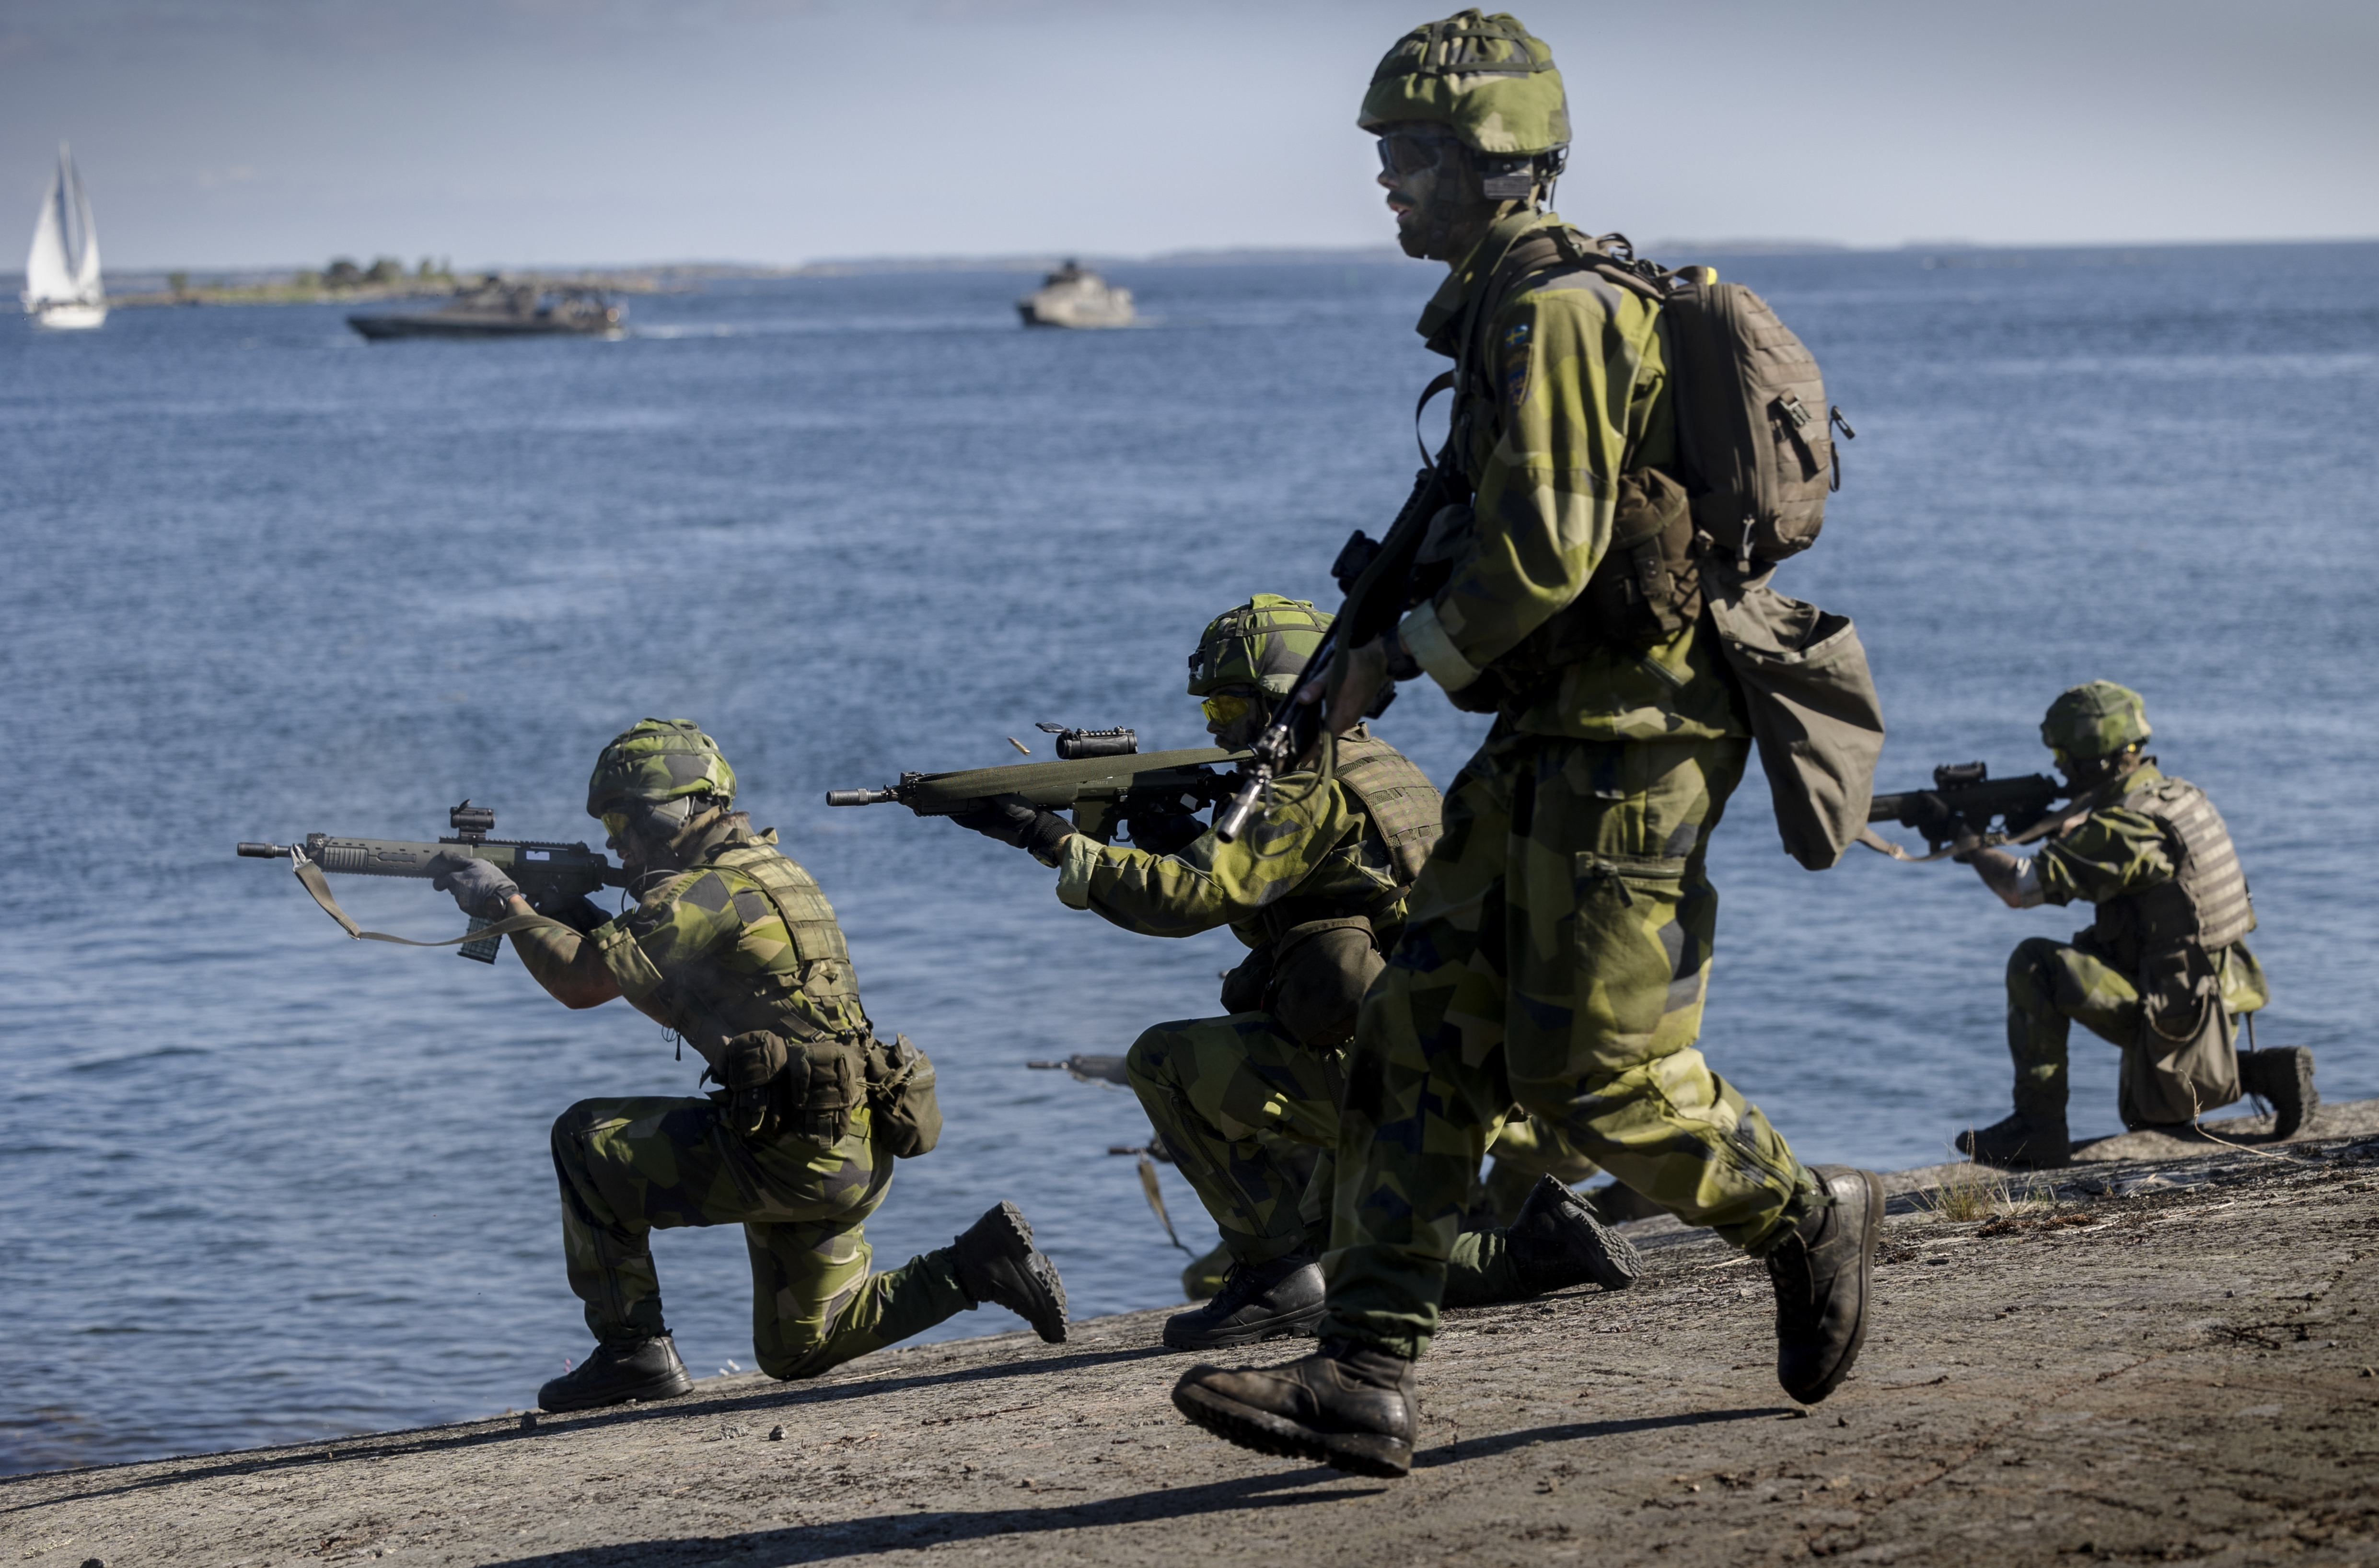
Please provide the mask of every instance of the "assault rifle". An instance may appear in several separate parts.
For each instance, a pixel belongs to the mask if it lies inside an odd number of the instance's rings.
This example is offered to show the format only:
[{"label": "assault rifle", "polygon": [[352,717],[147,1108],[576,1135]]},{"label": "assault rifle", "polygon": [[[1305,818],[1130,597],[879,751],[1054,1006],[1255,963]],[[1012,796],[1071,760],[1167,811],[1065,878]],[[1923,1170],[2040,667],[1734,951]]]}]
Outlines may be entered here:
[{"label": "assault rifle", "polygon": [[[284,860],[325,873],[429,879],[439,874],[431,862],[442,855],[462,855],[492,862],[505,872],[533,906],[546,908],[557,901],[628,885],[628,874],[586,843],[489,838],[495,824],[494,809],[476,806],[467,799],[449,811],[453,835],[432,843],[336,838],[315,832],[296,845],[242,842],[235,847],[240,857]],[[501,943],[501,934],[460,946],[460,956],[492,965]],[[468,930],[477,932],[491,923],[473,916]],[[347,924],[332,904],[324,907]]]},{"label": "assault rifle", "polygon": [[[1214,819],[1214,833],[1225,842],[1234,841],[1269,795],[1274,779],[1292,770],[1314,750],[1322,730],[1322,703],[1299,704],[1295,694],[1328,672],[1342,648],[1359,648],[1389,631],[1406,610],[1440,586],[1415,571],[1416,560],[1431,521],[1443,507],[1460,499],[1443,462],[1420,470],[1408,498],[1382,540],[1373,541],[1359,528],[1342,549],[1330,569],[1345,597],[1335,618],[1298,675],[1289,697],[1278,705],[1270,722],[1250,745],[1251,761],[1241,769],[1238,791]],[[1376,718],[1393,702],[1396,687],[1388,681],[1365,712]]]},{"label": "assault rifle", "polygon": [[[1989,779],[1986,763],[1936,766],[1933,790],[1873,796],[1867,819],[1869,823],[1892,821],[1921,833],[1934,850],[1968,837],[1990,845],[2024,832],[2047,817],[2053,804],[2072,793],[2058,779],[2041,773],[2005,779]],[[1994,820],[2004,824],[2000,832],[1991,830]]]},{"label": "assault rifle", "polygon": [[1113,842],[1119,829],[1140,842],[1134,821],[1155,833],[1229,796],[1238,776],[1225,768],[1245,762],[1249,754],[1205,747],[1138,754],[1136,733],[1129,730],[1085,730],[1044,724],[1039,727],[1056,735],[1060,760],[939,773],[906,772],[889,788],[828,790],[826,803],[835,807],[899,802],[921,816],[946,816],[966,812],[999,796],[1017,795],[1042,810],[1071,813],[1077,829],[1103,842]]}]

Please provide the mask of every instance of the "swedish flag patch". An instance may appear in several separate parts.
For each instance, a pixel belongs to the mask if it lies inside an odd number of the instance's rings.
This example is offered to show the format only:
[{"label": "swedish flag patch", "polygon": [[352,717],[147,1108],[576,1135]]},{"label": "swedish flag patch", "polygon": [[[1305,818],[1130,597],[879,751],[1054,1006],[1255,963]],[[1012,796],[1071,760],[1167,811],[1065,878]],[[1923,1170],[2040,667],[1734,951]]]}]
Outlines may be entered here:
[{"label": "swedish flag patch", "polygon": [[1528,391],[1532,356],[1530,351],[1530,323],[1523,321],[1515,324],[1504,332],[1502,344],[1502,372],[1503,395],[1507,407],[1516,409],[1524,400]]}]

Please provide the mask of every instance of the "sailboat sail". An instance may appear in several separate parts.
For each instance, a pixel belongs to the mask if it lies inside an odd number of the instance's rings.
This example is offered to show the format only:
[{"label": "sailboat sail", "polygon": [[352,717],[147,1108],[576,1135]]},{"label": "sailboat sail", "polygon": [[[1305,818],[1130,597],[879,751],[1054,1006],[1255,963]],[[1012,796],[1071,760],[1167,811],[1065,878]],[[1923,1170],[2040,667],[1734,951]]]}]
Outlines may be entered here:
[{"label": "sailboat sail", "polygon": [[101,281],[99,247],[91,206],[68,150],[62,144],[58,166],[39,213],[27,264],[27,282],[22,296],[23,306],[45,325],[96,325],[104,313],[104,295]]}]

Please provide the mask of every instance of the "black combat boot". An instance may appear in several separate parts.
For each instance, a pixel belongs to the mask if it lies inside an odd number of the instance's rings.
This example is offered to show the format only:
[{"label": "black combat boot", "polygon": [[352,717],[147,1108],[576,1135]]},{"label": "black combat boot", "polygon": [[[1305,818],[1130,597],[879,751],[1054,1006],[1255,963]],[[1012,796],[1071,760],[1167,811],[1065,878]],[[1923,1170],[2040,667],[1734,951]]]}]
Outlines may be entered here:
[{"label": "black combat boot", "polygon": [[2020,1109],[1988,1127],[1959,1132],[1954,1140],[1954,1147],[1978,1164],[2002,1167],[2040,1168],[2063,1167],[2071,1163],[2071,1144],[2062,1107],[2052,1112],[2037,1109],[2029,1114]]},{"label": "black combat boot", "polygon": [[1764,1259],[1777,1298],[1778,1376],[1784,1392],[1805,1405],[1825,1400],[1849,1372],[1864,1342],[1874,1259],[1878,1246],[1885,1196],[1880,1179],[1873,1173],[1842,1166],[1820,1165],[1812,1170],[1831,1203],[1808,1214],[1782,1245]]},{"label": "black combat boot", "polygon": [[2321,1103],[2314,1083],[2313,1054],[2306,1047],[2276,1047],[2238,1052],[2240,1087],[2271,1105],[2274,1116],[2273,1140],[2283,1140],[2294,1137],[2310,1120]]},{"label": "black combat boot", "polygon": [[1003,1200],[955,1239],[950,1252],[959,1285],[974,1305],[990,1302],[1021,1315],[1045,1343],[1063,1344],[1067,1336],[1067,1296],[1054,1263],[1033,1246],[1031,1225],[1012,1203]]},{"label": "black combat boot", "polygon": [[1518,1284],[1532,1296],[1591,1282],[1608,1292],[1624,1289],[1642,1274],[1641,1258],[1631,1243],[1602,1224],[1587,1200],[1550,1175],[1540,1176],[1505,1236]]},{"label": "black combat boot", "polygon": [[1413,1363],[1393,1354],[1344,1340],[1329,1340],[1314,1355],[1275,1368],[1227,1369],[1203,1365],[1191,1368],[1175,1385],[1173,1402],[1190,1421],[1240,1446],[1268,1453],[1314,1460],[1346,1472],[1382,1478],[1400,1478],[1409,1471],[1418,1420]]},{"label": "black combat boot", "polygon": [[1162,1340],[1167,1347],[1188,1351],[1230,1347],[1280,1337],[1310,1336],[1324,1309],[1324,1286],[1317,1260],[1302,1251],[1257,1265],[1233,1264],[1220,1292],[1204,1305],[1166,1319]]},{"label": "black combat boot", "polygon": [[537,1402],[541,1409],[555,1413],[599,1408],[636,1401],[658,1401],[690,1393],[693,1382],[675,1350],[671,1337],[665,1333],[646,1340],[600,1344],[582,1363],[541,1386]]}]

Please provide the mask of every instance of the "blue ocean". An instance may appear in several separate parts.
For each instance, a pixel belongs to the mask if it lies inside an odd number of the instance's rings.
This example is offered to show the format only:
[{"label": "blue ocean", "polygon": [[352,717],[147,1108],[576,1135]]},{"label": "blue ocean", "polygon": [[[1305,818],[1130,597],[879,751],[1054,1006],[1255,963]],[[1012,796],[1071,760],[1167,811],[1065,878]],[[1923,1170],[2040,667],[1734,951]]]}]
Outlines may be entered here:
[{"label": "blue ocean", "polygon": [[[1208,617],[1259,590],[1334,601],[1326,566],[1351,529],[1381,531],[1412,478],[1414,393],[1439,366],[1410,331],[1436,270],[1389,262],[1115,268],[1144,313],[1129,332],[1029,333],[1010,308],[1031,277],[998,271],[783,278],[634,298],[624,340],[364,345],[331,307],[120,310],[95,334],[0,331],[0,686],[14,754],[0,864],[0,1471],[93,1464],[448,1420],[522,1407],[588,1340],[563,1278],[547,1128],[581,1097],[694,1092],[699,1065],[624,1005],[568,1014],[518,967],[346,941],[280,866],[232,855],[238,839],[436,837],[465,796],[498,810],[500,836],[601,840],[581,806],[594,753],[640,715],[694,717],[720,740],[751,809],[822,882],[846,924],[871,1015],[933,1053],[949,1125],[937,1152],[904,1165],[868,1234],[886,1263],[940,1244],[1003,1196],[1030,1214],[1082,1316],[1177,1302],[1180,1263],[1115,1146],[1148,1133],[1129,1092],[1026,1068],[1026,1059],[1121,1051],[1150,1023],[1209,1014],[1233,938],[1139,939],[1057,905],[1051,874],[1019,853],[893,806],[829,811],[824,790],[1011,759],[1036,720],[1136,727],[1146,748],[1201,742],[1183,659]],[[1940,762],[2043,769],[2037,717],[2062,687],[2104,676],[2144,692],[2163,766],[2212,790],[2250,870],[2275,996],[2260,1042],[2313,1046],[2328,1096],[2379,1095],[2372,778],[2379,772],[2379,245],[1709,257],[1763,292],[1814,348],[1857,433],[1821,545],[1779,573],[1779,586],[1858,621],[1891,725],[1880,788],[1921,786]],[[2015,942],[2085,923],[2076,911],[2004,910],[1963,868],[1854,858],[1816,875],[1784,857],[1754,769],[1712,851],[1723,908],[1704,1049],[1808,1158],[1906,1167],[2006,1108],[2002,971]],[[698,1376],[752,1362],[743,1242],[720,1230],[662,1232],[656,1247],[678,1342]],[[1424,685],[1407,692],[1382,727],[1443,785],[1484,731]],[[367,926],[442,938],[461,917],[425,885],[360,879],[339,892]],[[2114,1050],[2077,1031],[2076,1133],[2116,1130]],[[1165,1196],[1191,1249],[1214,1238],[1189,1188],[1167,1171]],[[945,1324],[949,1336],[1018,1326],[989,1310]]]}]

